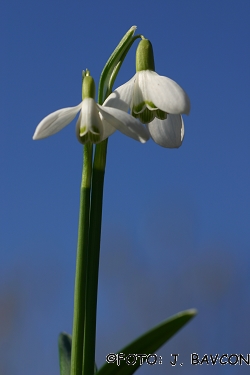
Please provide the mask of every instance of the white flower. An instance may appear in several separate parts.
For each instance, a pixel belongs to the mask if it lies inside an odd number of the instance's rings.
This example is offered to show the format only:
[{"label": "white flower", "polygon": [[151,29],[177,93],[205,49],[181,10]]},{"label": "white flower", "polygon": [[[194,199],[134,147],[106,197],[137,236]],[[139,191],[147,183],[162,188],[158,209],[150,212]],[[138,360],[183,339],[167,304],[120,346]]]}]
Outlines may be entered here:
[{"label": "white flower", "polygon": [[99,143],[108,137],[118,129],[124,134],[134,139],[143,143],[149,139],[149,135],[147,129],[137,120],[124,111],[106,106],[97,104],[94,99],[87,97],[80,104],[74,107],[63,108],[52,113],[43,119],[36,128],[33,139],[36,140],[48,137],[56,133],[62,129],[74,119],[78,112],[80,112],[79,117],[77,121],[76,128],[77,137],[81,143],[85,143],[90,140],[93,143]]},{"label": "white flower", "polygon": [[148,124],[147,127],[152,138],[155,142],[164,147],[179,147],[182,142],[184,134],[184,126],[181,114],[188,114],[190,110],[190,102],[188,96],[182,88],[174,81],[169,78],[162,76],[151,70],[141,70],[134,75],[129,81],[115,90],[108,98],[106,104],[110,106],[118,108],[126,112],[130,109],[131,114],[135,117],[139,118],[142,122]]}]

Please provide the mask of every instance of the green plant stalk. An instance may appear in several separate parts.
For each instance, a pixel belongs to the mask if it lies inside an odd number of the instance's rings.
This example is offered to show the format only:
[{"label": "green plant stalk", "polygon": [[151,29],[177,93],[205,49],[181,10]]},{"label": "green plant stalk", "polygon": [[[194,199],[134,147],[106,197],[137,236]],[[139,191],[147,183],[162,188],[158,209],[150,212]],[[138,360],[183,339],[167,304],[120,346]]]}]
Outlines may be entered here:
[{"label": "green plant stalk", "polygon": [[94,375],[95,357],[96,329],[97,299],[98,287],[99,258],[100,250],[101,232],[102,210],[103,192],[106,158],[108,140],[105,140],[96,146],[93,168],[92,181],[91,204],[89,239],[88,270],[87,271],[86,299],[86,309],[84,335],[83,353],[83,368],[82,375]]},{"label": "green plant stalk", "polygon": [[[83,362],[82,375],[93,375],[95,370],[95,353],[96,331],[97,298],[98,290],[99,257],[100,251],[102,212],[103,191],[107,149],[108,140],[105,140],[96,146],[93,167],[91,194],[90,225],[89,232],[89,248],[87,273],[86,294],[86,304],[83,349]],[[108,60],[101,74],[98,92],[98,103],[102,104],[107,97],[112,91],[112,87],[122,64],[129,50],[133,43],[140,35],[133,37],[136,27],[131,27],[122,39]]]},{"label": "green plant stalk", "polygon": [[84,326],[85,316],[85,296],[88,255],[89,231],[90,203],[91,178],[92,168],[92,143],[87,143],[84,147],[83,155],[84,155],[81,187],[80,192],[80,210],[79,215],[78,238],[76,265],[76,267],[74,301],[74,308],[73,327],[72,342],[71,365],[71,375],[82,375],[83,349]]}]

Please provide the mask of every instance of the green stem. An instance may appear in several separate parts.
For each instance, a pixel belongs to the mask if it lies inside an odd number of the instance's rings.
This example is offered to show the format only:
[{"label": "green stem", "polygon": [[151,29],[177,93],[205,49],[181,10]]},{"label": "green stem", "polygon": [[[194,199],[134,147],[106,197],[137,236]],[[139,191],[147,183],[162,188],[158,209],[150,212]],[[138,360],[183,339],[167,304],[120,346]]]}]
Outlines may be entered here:
[{"label": "green stem", "polygon": [[87,143],[84,147],[84,156],[82,178],[80,196],[80,210],[79,215],[78,238],[76,268],[74,302],[74,310],[73,327],[72,342],[71,365],[71,375],[82,375],[83,348],[85,305],[85,295],[86,283],[87,265],[89,234],[90,201],[91,178],[92,166],[92,143]]},{"label": "green stem", "polygon": [[[91,190],[91,205],[90,216],[89,239],[89,247],[87,271],[86,290],[86,297],[85,302],[86,304],[84,330],[83,353],[83,360],[82,375],[93,375],[95,370],[95,353],[96,331],[97,298],[98,288],[98,283],[99,261],[101,233],[102,209],[103,193],[104,179],[106,160],[107,147],[108,139],[96,145],[94,159]],[[124,59],[134,41],[141,36],[137,36],[133,37],[136,27],[131,27],[122,39],[108,60],[103,70],[100,78],[98,94],[98,103],[102,105],[108,94],[112,92],[112,87]]]},{"label": "green stem", "polygon": [[97,301],[98,285],[99,260],[101,233],[102,209],[103,191],[106,160],[107,145],[108,141],[106,140],[96,146],[93,170],[92,182],[91,206],[89,240],[89,248],[87,277],[86,294],[86,306],[85,325],[83,351],[84,351],[83,358],[83,368],[82,375],[94,375],[95,357],[96,327]]}]

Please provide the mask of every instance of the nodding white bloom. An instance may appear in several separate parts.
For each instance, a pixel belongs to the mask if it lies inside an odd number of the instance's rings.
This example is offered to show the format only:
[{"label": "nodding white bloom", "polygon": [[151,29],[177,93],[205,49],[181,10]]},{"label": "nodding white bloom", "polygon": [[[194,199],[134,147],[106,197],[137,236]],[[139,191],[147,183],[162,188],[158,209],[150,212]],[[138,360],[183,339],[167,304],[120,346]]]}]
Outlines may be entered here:
[{"label": "nodding white bloom", "polygon": [[129,110],[132,115],[145,123],[153,140],[160,145],[164,147],[174,148],[180,146],[182,142],[184,134],[184,125],[181,114],[188,114],[190,110],[190,103],[188,95],[185,92],[177,83],[169,78],[158,75],[154,70],[154,61],[152,45],[149,40],[143,39],[139,44],[136,53],[136,74],[126,83],[118,88],[111,94],[107,100],[107,105],[121,109],[126,112]]},{"label": "nodding white bloom", "polygon": [[74,107],[63,108],[52,113],[43,119],[36,128],[33,138],[35,140],[46,138],[56,133],[62,129],[74,119],[78,112],[80,112],[76,127],[76,134],[79,141],[84,144],[89,141],[93,143],[98,143],[104,140],[118,129],[124,134],[140,142],[145,143],[150,137],[146,128],[136,119],[124,111],[106,106],[105,101],[102,106],[96,103],[94,99],[93,100],[95,90],[93,77],[87,75],[83,81],[83,101],[78,105]]}]

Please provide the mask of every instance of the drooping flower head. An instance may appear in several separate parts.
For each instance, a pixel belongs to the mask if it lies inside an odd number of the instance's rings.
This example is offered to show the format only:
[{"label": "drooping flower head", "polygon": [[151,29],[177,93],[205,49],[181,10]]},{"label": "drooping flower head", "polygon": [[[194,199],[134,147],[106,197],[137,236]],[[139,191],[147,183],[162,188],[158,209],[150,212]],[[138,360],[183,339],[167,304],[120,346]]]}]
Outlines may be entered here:
[{"label": "drooping flower head", "polygon": [[119,108],[125,111],[130,110],[131,114],[146,124],[151,136],[155,142],[164,147],[175,148],[180,146],[182,142],[184,134],[184,125],[181,114],[188,114],[190,110],[190,102],[188,96],[185,92],[176,82],[169,78],[159,75],[155,72],[155,68],[153,50],[151,42],[144,38],[140,42],[137,48],[136,55],[136,74],[126,83],[115,90],[108,99],[107,105]]},{"label": "drooping flower head", "polygon": [[72,107],[64,108],[52,113],[43,119],[36,128],[33,138],[35,140],[46,138],[56,133],[62,129],[74,119],[78,112],[80,112],[76,125],[76,134],[79,141],[84,144],[87,142],[99,143],[108,137],[118,129],[124,134],[134,139],[143,143],[149,139],[148,131],[145,128],[140,122],[130,115],[121,110],[115,108],[107,107],[105,103],[102,106],[96,103],[94,99],[95,95],[95,84],[93,79],[87,70],[83,80],[82,91],[82,96],[83,100],[79,105]]}]

